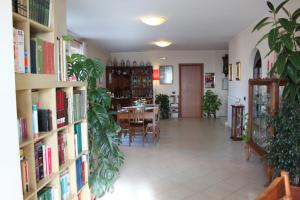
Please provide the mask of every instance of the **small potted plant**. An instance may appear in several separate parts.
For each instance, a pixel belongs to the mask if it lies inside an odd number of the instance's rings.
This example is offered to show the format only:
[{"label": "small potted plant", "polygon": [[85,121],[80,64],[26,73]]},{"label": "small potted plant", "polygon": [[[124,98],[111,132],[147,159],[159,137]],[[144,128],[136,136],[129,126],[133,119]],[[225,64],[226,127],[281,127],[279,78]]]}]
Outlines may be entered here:
[{"label": "small potted plant", "polygon": [[216,119],[216,110],[217,112],[222,104],[220,98],[217,97],[219,96],[212,91],[210,90],[207,90],[203,98],[203,106],[202,106],[205,117],[210,118],[212,114]]},{"label": "small potted plant", "polygon": [[156,95],[155,99],[155,103],[158,104],[159,104],[160,111],[160,115],[161,119],[169,119],[169,96],[164,94],[158,94],[160,95]]}]

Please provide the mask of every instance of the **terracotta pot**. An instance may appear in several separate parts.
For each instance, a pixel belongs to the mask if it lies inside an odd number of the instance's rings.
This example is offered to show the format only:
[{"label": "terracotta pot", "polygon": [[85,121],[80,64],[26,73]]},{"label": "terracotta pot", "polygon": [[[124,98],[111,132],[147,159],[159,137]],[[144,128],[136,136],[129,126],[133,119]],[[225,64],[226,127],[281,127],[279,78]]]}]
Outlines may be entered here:
[{"label": "terracotta pot", "polygon": [[295,200],[299,200],[300,198],[300,187],[292,186],[291,187],[292,199]]}]

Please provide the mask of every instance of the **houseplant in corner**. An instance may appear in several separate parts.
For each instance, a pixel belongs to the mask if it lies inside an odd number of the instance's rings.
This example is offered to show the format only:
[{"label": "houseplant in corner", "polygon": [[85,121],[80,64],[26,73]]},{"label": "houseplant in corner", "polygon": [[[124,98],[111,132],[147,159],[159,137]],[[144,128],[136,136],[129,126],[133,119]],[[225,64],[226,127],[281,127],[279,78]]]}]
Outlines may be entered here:
[{"label": "houseplant in corner", "polygon": [[203,98],[203,103],[202,107],[206,117],[209,118],[210,118],[212,114],[214,117],[215,119],[216,117],[216,111],[218,111],[221,105],[221,100],[217,97],[219,96],[212,91],[211,90],[207,90]]},{"label": "houseplant in corner", "polygon": [[88,83],[87,91],[88,107],[88,123],[89,145],[90,168],[89,185],[94,196],[98,198],[102,196],[107,192],[110,191],[115,181],[119,174],[119,170],[124,160],[123,154],[120,151],[118,145],[120,144],[120,140],[117,134],[120,130],[120,128],[115,122],[108,110],[111,105],[111,98],[107,93],[108,91],[104,88],[98,88],[96,82],[102,76],[104,69],[104,65],[99,60],[91,59],[79,54],[74,54],[67,58],[69,76],[75,75],[78,81],[87,81]]},{"label": "houseplant in corner", "polygon": [[[258,31],[263,27],[268,26],[272,29],[262,37],[258,44],[267,38],[270,51],[268,54],[274,53],[277,55],[277,59],[273,67],[270,72],[271,76],[275,75],[279,76],[279,80],[286,80],[287,82],[283,92],[283,100],[278,113],[276,115],[271,121],[270,125],[275,128],[276,132],[275,136],[270,138],[267,147],[267,158],[269,165],[274,169],[274,177],[278,175],[281,170],[285,170],[289,172],[290,177],[290,181],[293,186],[299,186],[300,170],[300,113],[300,53],[299,49],[300,43],[300,25],[299,21],[300,17],[300,8],[297,9],[292,13],[284,7],[289,1],[289,0],[281,2],[278,6],[274,6],[271,2],[267,2],[269,9],[270,16],[264,18],[254,27],[253,31]],[[294,199],[300,199],[300,191],[299,187],[292,187],[293,198]]]},{"label": "houseplant in corner", "polygon": [[160,115],[161,119],[169,119],[169,96],[164,94],[158,94],[160,95],[156,95],[155,99],[155,103],[158,104],[159,104],[160,110]]}]

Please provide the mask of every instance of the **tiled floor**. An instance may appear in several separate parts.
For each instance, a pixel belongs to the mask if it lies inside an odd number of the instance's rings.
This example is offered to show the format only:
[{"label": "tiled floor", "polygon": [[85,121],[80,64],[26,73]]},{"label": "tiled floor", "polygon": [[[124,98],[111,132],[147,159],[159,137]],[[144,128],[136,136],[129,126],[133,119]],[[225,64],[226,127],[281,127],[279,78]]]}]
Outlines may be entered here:
[{"label": "tiled floor", "polygon": [[143,147],[140,143],[133,144],[132,148],[125,145],[120,148],[125,154],[125,164],[121,171],[120,179],[117,181],[114,192],[105,196],[103,200],[212,200],[217,200],[221,199],[232,200],[241,200],[254,199],[263,190],[263,186],[266,181],[261,162],[259,158],[253,158],[248,162],[244,160],[242,142],[232,142],[229,138],[229,130],[224,127],[224,121],[219,119],[217,120],[182,119],[178,120],[161,121],[161,137],[160,142],[156,145],[148,144]]}]

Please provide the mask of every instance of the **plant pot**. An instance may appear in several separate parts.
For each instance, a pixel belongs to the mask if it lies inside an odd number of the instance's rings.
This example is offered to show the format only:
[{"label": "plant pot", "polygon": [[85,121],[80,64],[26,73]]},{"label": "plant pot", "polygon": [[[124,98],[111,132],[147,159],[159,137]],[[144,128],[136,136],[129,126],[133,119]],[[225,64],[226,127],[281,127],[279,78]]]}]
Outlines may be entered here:
[{"label": "plant pot", "polygon": [[295,200],[296,200],[300,199],[300,187],[292,186],[291,187],[292,199]]}]

